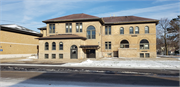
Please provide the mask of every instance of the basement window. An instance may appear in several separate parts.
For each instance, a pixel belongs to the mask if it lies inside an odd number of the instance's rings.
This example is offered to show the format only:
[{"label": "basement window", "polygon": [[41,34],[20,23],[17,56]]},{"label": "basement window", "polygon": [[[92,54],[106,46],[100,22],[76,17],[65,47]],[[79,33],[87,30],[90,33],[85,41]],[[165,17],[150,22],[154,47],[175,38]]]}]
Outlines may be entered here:
[{"label": "basement window", "polygon": [[52,54],[52,59],[56,59],[56,54]]},{"label": "basement window", "polygon": [[49,54],[45,54],[45,59],[48,59],[49,58]]},{"label": "basement window", "polygon": [[59,59],[63,59],[63,54],[59,54]]}]

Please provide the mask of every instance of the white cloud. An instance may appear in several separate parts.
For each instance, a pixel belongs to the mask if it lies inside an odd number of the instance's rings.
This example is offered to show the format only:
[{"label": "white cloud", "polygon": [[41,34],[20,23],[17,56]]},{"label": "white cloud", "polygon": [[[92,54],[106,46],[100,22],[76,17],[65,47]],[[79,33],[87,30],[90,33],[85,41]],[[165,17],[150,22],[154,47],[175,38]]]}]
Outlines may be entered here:
[{"label": "white cloud", "polygon": [[[152,16],[148,14],[150,14],[155,15],[151,17],[154,18],[160,18],[157,16],[166,17],[168,16],[166,15],[172,15],[179,12],[178,10],[179,10],[180,3],[172,3],[174,4],[169,4],[157,6],[149,7],[145,8],[141,8],[133,9],[125,10],[114,12],[110,12],[101,14],[97,14],[97,16],[102,17],[108,17],[110,15],[122,16],[135,15],[140,15],[144,16],[149,15],[148,17],[152,18],[150,17]],[[165,12],[170,12],[166,14],[162,14]],[[157,17],[154,16],[156,15]],[[176,15],[178,15],[177,13]],[[158,15],[159,14],[161,15]]]}]

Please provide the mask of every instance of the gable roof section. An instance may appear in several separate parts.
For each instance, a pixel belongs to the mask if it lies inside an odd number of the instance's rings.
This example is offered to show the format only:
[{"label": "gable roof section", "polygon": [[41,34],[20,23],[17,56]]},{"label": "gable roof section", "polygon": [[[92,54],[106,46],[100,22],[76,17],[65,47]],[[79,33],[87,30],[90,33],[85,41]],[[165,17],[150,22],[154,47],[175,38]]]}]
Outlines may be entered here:
[{"label": "gable roof section", "polygon": [[97,19],[101,19],[98,17],[94,16],[82,13],[80,14],[74,14],[61,17],[51,19],[43,21],[43,22],[47,23],[45,22],[50,22],[63,21],[67,21],[80,20],[88,20]]},{"label": "gable roof section", "polygon": [[120,16],[116,17],[106,17],[102,18],[105,24],[119,24],[123,23],[121,24],[128,23],[134,23],[141,22],[139,23],[148,22],[153,22],[158,23],[159,20],[147,18],[140,17],[134,16]]},{"label": "gable roof section", "polygon": [[88,38],[80,36],[73,34],[59,34],[57,35],[52,35],[45,37],[36,38],[36,39],[43,40],[48,40],[61,39],[79,39],[86,40]]}]

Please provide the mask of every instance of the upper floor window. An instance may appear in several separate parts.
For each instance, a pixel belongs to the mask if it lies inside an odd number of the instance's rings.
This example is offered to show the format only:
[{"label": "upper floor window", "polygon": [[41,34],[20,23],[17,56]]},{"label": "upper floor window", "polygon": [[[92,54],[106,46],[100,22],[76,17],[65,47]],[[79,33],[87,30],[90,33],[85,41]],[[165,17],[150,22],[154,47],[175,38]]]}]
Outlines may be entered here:
[{"label": "upper floor window", "polygon": [[149,49],[149,44],[148,40],[144,39],[140,41],[140,49]]},{"label": "upper floor window", "polygon": [[76,32],[82,32],[82,23],[76,23]]},{"label": "upper floor window", "polygon": [[120,44],[120,48],[129,48],[129,42],[126,40],[122,40]]},{"label": "upper floor window", "polygon": [[63,50],[63,42],[60,42],[59,45],[59,50]]},{"label": "upper floor window", "polygon": [[134,33],[133,30],[134,32],[133,27],[130,27],[129,29],[129,33],[132,34]]},{"label": "upper floor window", "polygon": [[147,25],[145,28],[145,33],[149,33],[149,27]]},{"label": "upper floor window", "polygon": [[91,25],[91,27],[90,25],[87,29],[87,39],[96,39],[96,31],[95,27]]},{"label": "upper floor window", "polygon": [[45,44],[45,50],[49,50],[49,45],[47,41]]},{"label": "upper floor window", "polygon": [[66,23],[66,33],[72,33],[72,23]]},{"label": "upper floor window", "polygon": [[120,29],[120,34],[124,34],[124,28],[122,26]]},{"label": "upper floor window", "polygon": [[111,42],[105,42],[105,49],[111,49]]},{"label": "upper floor window", "polygon": [[111,26],[105,26],[105,35],[111,35]]},{"label": "upper floor window", "polygon": [[55,33],[55,24],[49,24],[49,33]]},{"label": "upper floor window", "polygon": [[56,43],[54,41],[52,44],[52,50],[56,50]]},{"label": "upper floor window", "polygon": [[135,34],[139,34],[139,27],[136,26],[135,29]]}]

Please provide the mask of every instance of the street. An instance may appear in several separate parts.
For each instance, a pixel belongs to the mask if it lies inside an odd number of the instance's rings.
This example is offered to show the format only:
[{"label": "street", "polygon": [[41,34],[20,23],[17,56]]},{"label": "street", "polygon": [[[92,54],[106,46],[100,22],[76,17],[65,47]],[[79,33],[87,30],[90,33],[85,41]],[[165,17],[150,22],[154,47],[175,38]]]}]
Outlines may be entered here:
[{"label": "street", "polygon": [[3,87],[47,87],[51,86],[56,87],[74,87],[101,86],[113,86],[137,87],[154,86],[152,87],[167,86],[179,86],[179,77],[177,76],[171,76],[163,75],[165,76],[159,75],[149,75],[129,74],[113,74],[93,73],[81,73],[77,72],[67,73],[53,73],[55,72],[49,73],[41,71],[35,71],[37,72],[31,71],[1,71],[1,77],[0,86]]}]

